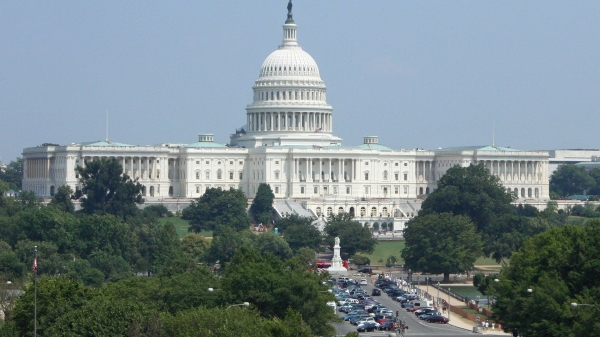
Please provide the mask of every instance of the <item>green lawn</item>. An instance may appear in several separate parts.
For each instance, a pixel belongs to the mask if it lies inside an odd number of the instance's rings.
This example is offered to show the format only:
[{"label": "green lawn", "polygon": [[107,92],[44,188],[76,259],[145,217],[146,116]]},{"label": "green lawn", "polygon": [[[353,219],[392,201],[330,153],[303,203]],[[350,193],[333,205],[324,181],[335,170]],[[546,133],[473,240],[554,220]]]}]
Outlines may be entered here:
[{"label": "green lawn", "polygon": [[[189,221],[187,220],[182,219],[179,217],[170,217],[166,218],[159,218],[159,222],[162,224],[167,224],[165,223],[169,222],[173,223],[180,238],[181,237],[182,237],[189,233],[188,230],[189,225]],[[206,231],[199,233],[202,235],[206,237],[212,237],[213,233],[212,231]]]},{"label": "green lawn", "polygon": [[[373,254],[364,254],[371,260],[371,264],[375,265],[380,264],[385,264],[385,260],[391,255],[395,256],[398,260],[397,264],[403,264],[404,262],[400,255],[401,250],[405,247],[404,241],[380,241],[375,247]],[[487,266],[499,265],[494,259],[490,258],[481,257],[476,260],[475,265],[489,265]],[[380,258],[384,261],[383,263],[379,262]]]}]

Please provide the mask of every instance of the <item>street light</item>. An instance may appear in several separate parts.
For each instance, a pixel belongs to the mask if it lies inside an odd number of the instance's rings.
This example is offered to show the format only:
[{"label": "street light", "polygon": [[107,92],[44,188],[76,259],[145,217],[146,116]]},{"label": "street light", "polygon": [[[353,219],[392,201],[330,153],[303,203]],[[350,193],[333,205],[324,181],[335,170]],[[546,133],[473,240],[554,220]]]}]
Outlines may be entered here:
[{"label": "street light", "polygon": [[573,302],[572,304],[571,302],[571,306],[577,308],[575,307],[582,306],[588,306],[595,307],[600,313],[600,309],[597,305],[591,304],[585,304],[577,303]]},{"label": "street light", "polygon": [[450,298],[451,289],[449,286],[448,291],[448,309],[447,307],[448,311],[448,321],[450,321],[450,307],[451,309]]},{"label": "street light", "polygon": [[249,305],[249,302],[244,302],[240,304],[233,304],[228,306],[226,310],[227,310],[234,306],[240,306],[249,307],[250,303]]},{"label": "street light", "polygon": [[437,302],[438,308],[439,310],[440,296],[440,282],[437,282],[437,289],[438,291],[437,296],[438,294],[437,298]]}]

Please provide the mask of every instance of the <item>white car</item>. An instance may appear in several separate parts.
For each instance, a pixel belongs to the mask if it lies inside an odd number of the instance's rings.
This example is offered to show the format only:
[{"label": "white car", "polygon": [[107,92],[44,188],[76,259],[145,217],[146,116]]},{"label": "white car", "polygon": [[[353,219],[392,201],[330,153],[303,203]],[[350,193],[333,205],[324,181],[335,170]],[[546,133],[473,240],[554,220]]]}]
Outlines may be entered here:
[{"label": "white car", "polygon": [[368,285],[368,283],[366,279],[361,279],[360,281],[360,285]]}]

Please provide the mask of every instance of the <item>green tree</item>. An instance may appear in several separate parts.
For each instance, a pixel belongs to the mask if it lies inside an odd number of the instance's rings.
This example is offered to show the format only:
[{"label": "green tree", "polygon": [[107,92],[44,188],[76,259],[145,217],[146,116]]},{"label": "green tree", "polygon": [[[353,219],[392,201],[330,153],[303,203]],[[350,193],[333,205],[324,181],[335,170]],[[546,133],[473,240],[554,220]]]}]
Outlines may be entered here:
[{"label": "green tree", "polygon": [[302,318],[310,327],[314,335],[324,336],[333,334],[333,328],[328,323],[336,316],[326,304],[327,301],[334,300],[333,295],[324,292],[327,288],[322,286],[323,276],[309,272],[306,265],[298,263],[294,260],[282,261],[271,254],[262,255],[251,249],[242,248],[236,254],[232,260],[226,267],[222,279],[222,287],[228,297],[228,303],[236,303],[249,302],[257,309],[261,316],[269,318],[284,318],[288,308],[292,308],[301,314]]},{"label": "green tree", "polygon": [[272,222],[273,205],[274,195],[269,185],[265,183],[260,183],[257,192],[250,208],[250,212],[253,214],[254,219],[258,222],[266,225]]},{"label": "green tree", "polygon": [[405,247],[402,251],[402,255],[408,268],[434,274],[444,273],[444,282],[448,282],[450,273],[456,273],[471,270],[475,261],[481,254],[483,244],[480,236],[476,231],[474,225],[467,216],[455,216],[450,213],[443,213],[415,217],[407,223],[407,227],[404,231]]},{"label": "green tree", "polygon": [[266,233],[259,234],[254,242],[254,247],[258,252],[263,253],[270,253],[278,257],[283,260],[289,259],[293,256],[293,252],[287,242],[277,234],[273,232],[264,232]]},{"label": "green tree", "polygon": [[0,170],[0,180],[5,182],[9,185],[9,189],[17,190],[21,190],[22,186],[23,172],[23,159],[19,157],[16,161],[12,161],[7,165],[5,170]]},{"label": "green tree", "polygon": [[[65,278],[42,277],[37,280],[37,302],[38,336],[44,336],[46,330],[54,325],[60,318],[71,310],[80,308],[86,304],[88,300],[92,298],[92,293],[90,289],[85,287],[77,281]],[[34,296],[34,285],[31,283],[17,301],[13,312],[14,316],[13,321],[20,332],[21,336],[33,336]]]},{"label": "green tree", "polygon": [[309,217],[303,217],[296,214],[289,214],[275,222],[275,226],[280,232],[285,233],[288,227],[295,225],[310,225],[314,219]]},{"label": "green tree", "polygon": [[75,209],[73,202],[71,200],[72,194],[73,196],[73,191],[70,186],[65,185],[58,188],[58,190],[53,197],[49,205],[55,207],[60,210],[64,212],[70,213],[74,213]]},{"label": "green tree", "polygon": [[81,190],[78,190],[75,196],[81,203],[82,211],[87,214],[110,214],[124,218],[128,216],[135,216],[138,211],[136,204],[143,204],[142,191],[142,185],[136,181],[132,181],[128,175],[123,173],[123,168],[115,158],[106,159],[102,159],[86,162],[84,167],[77,167],[76,170],[80,176]]},{"label": "green tree", "polygon": [[367,228],[362,226],[359,222],[352,220],[352,216],[348,213],[336,214],[331,214],[328,220],[328,223],[324,230],[326,234],[325,243],[333,248],[335,236],[340,238],[341,254],[346,258],[359,252],[366,253],[372,253],[377,242],[377,240],[373,238],[371,231]]},{"label": "green tree", "polygon": [[26,265],[20,261],[17,256],[12,250],[10,246],[5,242],[0,240],[0,282],[4,283],[7,281],[11,281],[13,282],[20,279],[25,275]]},{"label": "green tree", "polygon": [[314,226],[309,223],[311,222],[306,223],[300,223],[290,226],[283,232],[284,238],[294,252],[298,252],[301,248],[305,247],[317,251],[322,251],[323,249],[322,245],[323,241],[323,237],[320,231]]},{"label": "green tree", "polygon": [[503,323],[504,331],[511,331],[514,327],[524,336],[600,336],[600,326],[598,322],[598,312],[595,308],[573,307],[569,303],[599,304],[600,300],[600,280],[597,276],[600,265],[600,220],[593,220],[582,226],[567,226],[551,229],[528,240],[521,249],[513,254],[509,266],[505,266],[498,277],[499,282],[494,284],[494,291],[497,297],[493,311]]},{"label": "green tree", "polygon": [[565,197],[576,194],[586,194],[586,191],[592,189],[596,186],[596,182],[590,175],[585,168],[571,164],[567,164],[561,166],[551,174],[550,181],[550,191],[555,193],[560,197]]},{"label": "green tree", "polygon": [[588,174],[593,178],[595,182],[595,186],[588,191],[588,194],[598,196],[600,195],[600,169],[592,169],[588,171]]},{"label": "green tree", "polygon": [[237,231],[241,231],[249,228],[250,224],[250,220],[247,214],[247,199],[241,190],[231,188],[228,190],[224,190],[217,188],[209,188],[197,201],[193,201],[190,206],[184,209],[182,217],[190,221],[189,231],[197,233],[206,230],[216,230],[216,235],[218,235],[220,230],[225,227],[229,227]]},{"label": "green tree", "polygon": [[182,251],[185,256],[195,261],[199,261],[203,259],[210,246],[210,242],[200,234],[191,233],[186,235],[181,239]]}]

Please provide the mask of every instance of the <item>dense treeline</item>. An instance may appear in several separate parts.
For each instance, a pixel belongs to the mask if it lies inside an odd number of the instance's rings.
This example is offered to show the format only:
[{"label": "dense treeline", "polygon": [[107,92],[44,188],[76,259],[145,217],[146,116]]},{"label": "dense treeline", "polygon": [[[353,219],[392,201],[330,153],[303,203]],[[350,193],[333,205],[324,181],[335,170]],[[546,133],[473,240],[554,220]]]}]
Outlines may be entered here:
[{"label": "dense treeline", "polygon": [[[326,303],[334,297],[326,291],[324,275],[314,273],[315,251],[323,248],[323,236],[302,218],[302,224],[292,224],[299,234],[310,232],[309,239],[288,241],[272,232],[258,234],[250,231],[246,198],[237,190],[211,189],[184,212],[191,220],[190,233],[210,228],[216,234],[211,242],[199,234],[191,233],[180,239],[171,223],[161,224],[157,218],[172,215],[162,206],[150,206],[140,210],[134,205],[143,201],[140,197],[141,186],[123,174],[119,164],[111,160],[102,160],[78,169],[84,188],[76,194],[67,187],[60,187],[48,206],[44,206],[30,193],[22,193],[17,199],[0,196],[0,308],[6,315],[6,323],[0,323],[0,336],[33,336],[33,275],[31,271],[34,247],[38,249],[37,318],[39,336],[277,336],[330,336],[334,329],[328,324],[335,316]],[[75,213],[72,198],[80,198],[83,209]],[[13,296],[18,289],[23,291],[18,299]],[[238,305],[247,302],[248,307]]]}]

